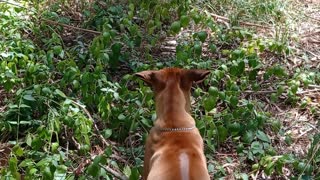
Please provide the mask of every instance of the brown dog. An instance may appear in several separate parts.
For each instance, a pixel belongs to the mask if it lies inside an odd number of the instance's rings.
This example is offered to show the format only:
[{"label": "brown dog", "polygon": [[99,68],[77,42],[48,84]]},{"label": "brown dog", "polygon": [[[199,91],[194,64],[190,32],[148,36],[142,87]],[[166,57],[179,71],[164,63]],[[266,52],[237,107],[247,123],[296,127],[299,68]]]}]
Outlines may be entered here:
[{"label": "brown dog", "polygon": [[195,122],[190,113],[190,90],[193,83],[198,83],[204,80],[210,72],[205,70],[189,70],[174,68],[168,68],[157,71],[145,71],[134,74],[151,86],[155,94],[156,110],[157,118],[147,140],[145,151],[143,180],[209,180],[209,176],[206,164],[206,160],[203,151],[203,141],[198,130],[195,126]]}]

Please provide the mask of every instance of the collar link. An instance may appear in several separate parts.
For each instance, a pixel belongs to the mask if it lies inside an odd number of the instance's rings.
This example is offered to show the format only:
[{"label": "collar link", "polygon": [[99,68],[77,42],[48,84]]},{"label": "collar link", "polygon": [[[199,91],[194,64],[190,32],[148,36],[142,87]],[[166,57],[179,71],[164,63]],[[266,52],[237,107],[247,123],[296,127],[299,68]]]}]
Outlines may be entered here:
[{"label": "collar link", "polygon": [[186,131],[190,131],[196,128],[194,125],[193,127],[181,128],[159,128],[157,127],[156,129],[162,132],[173,132]]}]

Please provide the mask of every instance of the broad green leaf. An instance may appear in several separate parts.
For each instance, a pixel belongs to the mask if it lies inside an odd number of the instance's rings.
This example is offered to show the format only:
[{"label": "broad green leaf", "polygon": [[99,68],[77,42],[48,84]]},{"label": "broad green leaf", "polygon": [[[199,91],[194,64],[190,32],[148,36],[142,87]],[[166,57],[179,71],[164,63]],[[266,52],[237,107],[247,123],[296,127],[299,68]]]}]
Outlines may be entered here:
[{"label": "broad green leaf", "polygon": [[208,91],[210,95],[214,97],[218,97],[219,93],[219,91],[216,87],[212,86],[210,86]]},{"label": "broad green leaf", "polygon": [[53,152],[57,152],[59,145],[59,143],[57,142],[55,142],[51,144],[51,151]]},{"label": "broad green leaf", "polygon": [[242,180],[248,180],[249,178],[248,174],[244,173],[241,173],[240,176]]},{"label": "broad green leaf", "polygon": [[140,175],[138,168],[134,167],[131,169],[131,174],[129,178],[129,180],[135,180],[139,179]]},{"label": "broad green leaf", "polygon": [[192,17],[196,25],[197,24],[201,21],[201,16],[198,14],[194,14]]},{"label": "broad green leaf", "polygon": [[31,159],[26,159],[22,161],[19,165],[19,167],[26,167],[33,166],[35,164],[33,160]]},{"label": "broad green leaf", "polygon": [[98,164],[105,165],[107,162],[107,160],[105,156],[103,155],[97,155],[94,159],[94,164]]},{"label": "broad green leaf", "polygon": [[238,103],[238,98],[235,96],[231,96],[230,101],[230,103],[232,107],[236,107]]},{"label": "broad green leaf", "polygon": [[255,141],[253,142],[252,142],[251,146],[251,150],[253,154],[264,154],[263,146],[260,142],[256,141]]},{"label": "broad green leaf", "polygon": [[204,103],[204,107],[207,112],[209,112],[215,107],[217,99],[215,97],[211,96],[210,96],[206,98],[205,97]]},{"label": "broad green leaf", "polygon": [[263,141],[270,143],[270,139],[269,138],[263,131],[258,130],[256,134],[257,138]]},{"label": "broad green leaf", "polygon": [[23,96],[23,99],[30,101],[35,101],[35,98],[31,95],[29,94],[27,94]]},{"label": "broad green leaf", "polygon": [[108,157],[112,155],[112,146],[111,148],[110,146],[106,148],[104,152],[104,154]]},{"label": "broad green leaf", "polygon": [[105,129],[104,131],[103,129],[103,135],[105,139],[106,137],[106,139],[110,137],[112,134],[112,129]]},{"label": "broad green leaf", "polygon": [[228,128],[233,135],[238,134],[239,133],[241,129],[240,128],[240,124],[236,122],[233,123],[228,126]]},{"label": "broad green leaf", "polygon": [[243,142],[247,143],[251,143],[253,141],[254,137],[254,135],[252,131],[246,131],[243,137]]},{"label": "broad green leaf", "polygon": [[200,31],[202,32],[198,32],[197,35],[200,40],[202,43],[205,42],[205,41],[207,37],[208,36],[206,31]]},{"label": "broad green leaf", "polygon": [[66,96],[61,90],[57,89],[56,88],[55,93],[64,98],[66,98]]},{"label": "broad green leaf", "polygon": [[14,154],[18,156],[19,157],[21,157],[24,153],[23,149],[19,146],[17,145],[15,146],[14,146],[12,150],[13,150]]},{"label": "broad green leaf", "polygon": [[211,43],[209,46],[210,50],[212,53],[216,53],[217,49],[217,46],[215,44]]},{"label": "broad green leaf", "polygon": [[189,23],[190,20],[188,16],[183,15],[183,17],[182,15],[180,19],[181,25],[182,27],[186,27],[190,24]]},{"label": "broad green leaf", "polygon": [[195,55],[200,56],[201,56],[202,52],[202,46],[199,44],[195,44],[193,48],[194,48],[194,51]]},{"label": "broad green leaf", "polygon": [[219,142],[224,142],[226,140],[228,133],[227,129],[223,126],[218,126],[218,132]]},{"label": "broad green leaf", "polygon": [[98,177],[100,173],[100,169],[101,169],[98,164],[94,163],[90,165],[89,165],[87,169],[89,175],[90,175],[96,178]]},{"label": "broad green leaf", "polygon": [[126,165],[123,170],[124,175],[127,175],[125,176],[130,177],[131,173],[131,170],[129,166],[127,165]]},{"label": "broad green leaf", "polygon": [[181,24],[180,21],[176,21],[172,23],[170,27],[170,29],[173,33],[174,31],[174,34],[180,33],[179,32],[181,28]]}]

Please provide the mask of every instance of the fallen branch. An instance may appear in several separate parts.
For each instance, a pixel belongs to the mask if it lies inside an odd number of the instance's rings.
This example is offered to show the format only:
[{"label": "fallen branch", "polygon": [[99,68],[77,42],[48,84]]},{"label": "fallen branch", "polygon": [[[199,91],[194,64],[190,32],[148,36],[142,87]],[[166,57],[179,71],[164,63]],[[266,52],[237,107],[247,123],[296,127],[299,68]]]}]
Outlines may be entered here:
[{"label": "fallen branch", "polygon": [[[128,177],[127,177],[123,174],[114,170],[108,166],[106,165],[101,165],[99,162],[99,166],[104,169],[115,177],[117,177],[119,179],[124,180],[128,180]],[[80,164],[75,170],[76,171],[74,171],[76,175],[78,175],[82,174],[86,166],[94,161],[94,157],[96,156],[91,156],[91,158],[89,159],[84,160],[83,163]]]},{"label": "fallen branch", "polygon": [[128,177],[121,173],[114,170],[108,166],[104,166],[100,164],[99,165],[100,167],[104,169],[108,172],[115,176],[116,177],[122,180],[128,180]]},{"label": "fallen branch", "polygon": [[[248,91],[243,91],[243,93],[247,93],[262,94],[266,94],[275,93],[278,91],[276,90],[270,90],[262,91],[258,91],[246,90]],[[309,90],[299,91],[295,94],[299,95],[311,92],[320,92],[320,89],[307,89]]]},{"label": "fallen branch", "polygon": [[315,88],[319,88],[320,90],[320,85],[308,85],[308,87]]},{"label": "fallen branch", "polygon": [[260,91],[256,91],[249,90],[245,91],[242,92],[246,93],[250,93],[259,94],[264,94],[275,93],[278,91],[276,90],[272,90]]},{"label": "fallen branch", "polygon": [[82,149],[81,148],[81,145],[76,141],[74,137],[71,137],[71,139],[73,143],[77,149],[78,150]]},{"label": "fallen branch", "polygon": [[[271,27],[261,25],[247,22],[240,21],[239,23],[242,25],[251,26],[259,27],[260,28],[271,29]],[[226,17],[218,15],[213,13],[209,13],[209,14],[217,19],[219,19],[230,22],[230,19]]]},{"label": "fallen branch", "polygon": [[315,35],[319,33],[320,35],[320,30],[316,31],[315,31],[307,34],[301,37],[303,38]]},{"label": "fallen branch", "polygon": [[83,109],[83,110],[91,121],[93,122],[94,129],[96,132],[99,138],[102,142],[104,145],[108,146],[110,145],[100,133],[100,132],[96,124],[96,122],[92,117],[88,110],[85,107],[85,106],[78,103],[74,101],[72,101],[72,103],[78,106]]},{"label": "fallen branch", "polygon": [[81,31],[87,32],[99,35],[102,33],[97,31],[81,28],[77,27],[61,23],[47,19],[43,18],[41,18],[41,21],[44,21],[51,24],[58,25],[62,26],[67,28],[74,29]]},{"label": "fallen branch", "polygon": [[303,91],[302,91],[295,93],[298,95],[299,95],[311,92],[320,92],[320,89],[311,89]]},{"label": "fallen branch", "polygon": [[320,44],[320,41],[313,40],[309,40],[308,42],[316,44]]}]

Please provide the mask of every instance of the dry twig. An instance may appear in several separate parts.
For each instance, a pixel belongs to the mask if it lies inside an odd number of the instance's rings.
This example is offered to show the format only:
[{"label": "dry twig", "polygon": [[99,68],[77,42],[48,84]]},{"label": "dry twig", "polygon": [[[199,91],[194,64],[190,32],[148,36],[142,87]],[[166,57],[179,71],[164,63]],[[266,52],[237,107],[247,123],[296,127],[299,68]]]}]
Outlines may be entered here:
[{"label": "dry twig", "polygon": [[[270,27],[261,25],[247,22],[240,21],[239,23],[242,25],[250,26],[254,26],[259,28],[270,29],[272,28]],[[231,20],[226,17],[222,16],[212,13],[209,14],[217,19],[223,20],[229,22],[231,22],[229,21]]]},{"label": "dry twig", "polygon": [[122,180],[128,180],[128,177],[127,177],[123,174],[114,170],[108,166],[104,166],[100,164],[99,165],[100,167],[104,169],[108,172],[115,176],[116,177]]},{"label": "dry twig", "polygon": [[85,107],[85,106],[78,103],[74,101],[72,101],[72,103],[78,106],[83,109],[83,110],[91,121],[93,122],[94,129],[96,132],[99,138],[102,142],[104,145],[108,146],[110,145],[100,133],[100,132],[96,124],[96,122],[92,117],[88,110]]},{"label": "dry twig", "polygon": [[316,31],[315,31],[302,36],[302,38],[308,37],[311,36],[318,34],[320,34],[320,30]]},{"label": "dry twig", "polygon": [[51,24],[58,25],[62,26],[67,28],[74,29],[81,31],[87,32],[99,35],[102,33],[97,31],[81,28],[77,27],[61,23],[47,19],[43,18],[41,20]]}]

